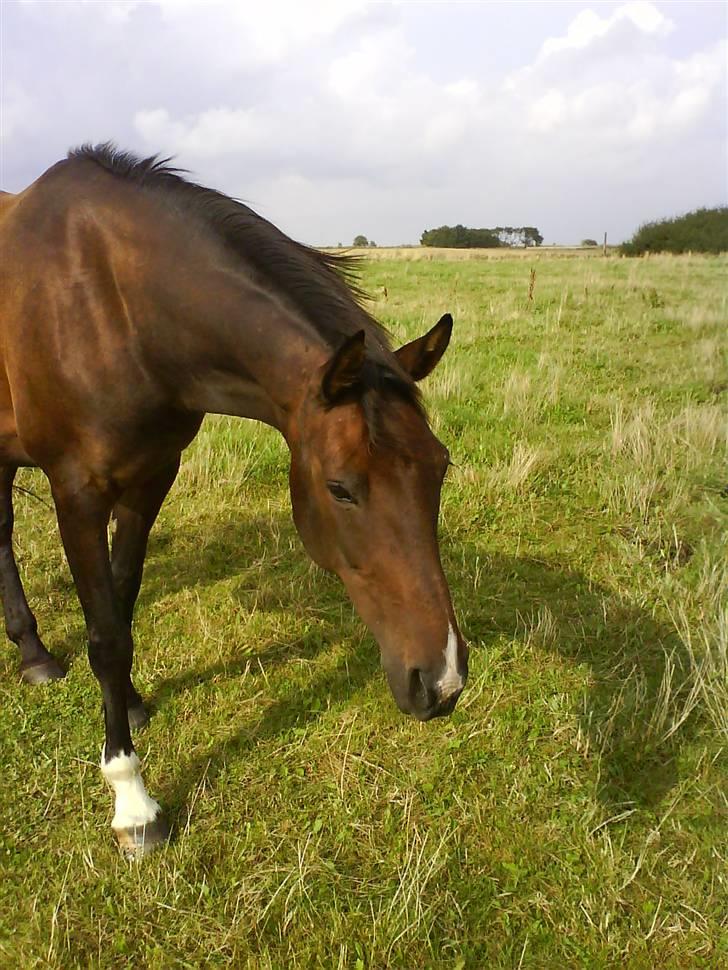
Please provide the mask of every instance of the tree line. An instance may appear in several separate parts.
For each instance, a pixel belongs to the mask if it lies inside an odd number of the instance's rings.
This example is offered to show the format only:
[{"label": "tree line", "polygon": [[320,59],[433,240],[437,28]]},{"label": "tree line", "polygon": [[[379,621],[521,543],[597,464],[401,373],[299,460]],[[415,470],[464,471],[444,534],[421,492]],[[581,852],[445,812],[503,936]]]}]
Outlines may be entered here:
[{"label": "tree line", "polygon": [[643,224],[629,241],[623,244],[621,248],[622,253],[629,256],[642,255],[648,252],[661,252],[674,253],[695,252],[718,253],[728,251],[728,206],[721,206],[714,208],[701,208],[678,217],[664,219]]},{"label": "tree line", "polygon": [[540,246],[544,238],[536,227],[517,227],[471,228],[459,224],[455,226],[444,226],[426,230],[422,233],[420,244],[424,246],[450,248],[487,248]]}]

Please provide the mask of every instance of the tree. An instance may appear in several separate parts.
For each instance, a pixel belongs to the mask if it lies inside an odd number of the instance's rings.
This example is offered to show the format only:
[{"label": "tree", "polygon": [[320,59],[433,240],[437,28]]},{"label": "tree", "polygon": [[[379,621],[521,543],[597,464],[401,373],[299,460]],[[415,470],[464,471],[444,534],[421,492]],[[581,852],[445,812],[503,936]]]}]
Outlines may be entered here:
[{"label": "tree", "polygon": [[580,245],[583,247],[594,247],[598,246],[598,242],[594,239],[588,238],[582,240]]},{"label": "tree", "polygon": [[453,227],[445,226],[423,231],[420,242],[422,246],[429,246],[451,248],[496,248],[501,246],[501,242],[494,231],[486,229],[471,229],[459,224]]},{"label": "tree", "polygon": [[702,208],[674,218],[669,218],[641,225],[630,241],[622,245],[621,252],[626,255],[641,255],[647,252],[668,252],[672,253],[699,252],[718,253],[728,251],[728,206],[720,206],[715,208]]},{"label": "tree", "polygon": [[506,226],[508,227],[497,227],[493,230],[503,245],[508,247],[513,246],[516,242],[520,242],[520,238],[516,237],[517,230],[512,227]]},{"label": "tree", "polygon": [[455,248],[497,248],[503,246],[540,246],[544,240],[537,227],[497,227],[492,229],[482,228],[469,228],[459,224],[455,226],[444,226],[424,231],[421,236],[420,245]]},{"label": "tree", "polygon": [[377,248],[377,245],[375,241],[374,240],[370,240],[368,244],[370,248]]},{"label": "tree", "polygon": [[367,237],[363,235],[356,235],[353,241],[353,246],[358,248],[363,247],[367,247],[369,244]]}]

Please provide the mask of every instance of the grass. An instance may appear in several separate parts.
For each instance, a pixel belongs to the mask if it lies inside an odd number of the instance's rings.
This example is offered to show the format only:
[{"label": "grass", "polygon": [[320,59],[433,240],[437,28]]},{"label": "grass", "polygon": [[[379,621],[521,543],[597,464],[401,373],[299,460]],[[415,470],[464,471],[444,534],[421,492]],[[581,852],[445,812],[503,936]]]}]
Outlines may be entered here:
[{"label": "grass", "polygon": [[[162,802],[174,826],[174,842],[158,856],[131,867],[118,856],[109,830],[112,804],[97,766],[102,735],[99,695],[86,661],[81,618],[50,510],[24,493],[16,494],[18,559],[46,642],[71,668],[65,681],[34,690],[19,684],[13,647],[1,648],[0,965],[11,967],[432,967],[715,967],[728,964],[726,841],[728,712],[726,389],[726,258],[658,257],[636,260],[543,252],[526,259],[408,259],[406,253],[377,254],[364,273],[375,311],[401,341],[425,330],[446,310],[456,318],[453,346],[425,387],[434,425],[456,462],[442,500],[441,547],[463,631],[472,644],[470,683],[452,719],[421,725],[398,715],[379,669],[377,651],[336,582],[308,563],[290,521],[285,447],[272,431],[248,422],[210,417],[190,451],[153,535],[136,621],[136,681],[156,713],[137,743],[150,792]],[[19,484],[48,496],[39,474],[23,472]],[[531,267],[536,271],[532,303],[527,300]]]}]

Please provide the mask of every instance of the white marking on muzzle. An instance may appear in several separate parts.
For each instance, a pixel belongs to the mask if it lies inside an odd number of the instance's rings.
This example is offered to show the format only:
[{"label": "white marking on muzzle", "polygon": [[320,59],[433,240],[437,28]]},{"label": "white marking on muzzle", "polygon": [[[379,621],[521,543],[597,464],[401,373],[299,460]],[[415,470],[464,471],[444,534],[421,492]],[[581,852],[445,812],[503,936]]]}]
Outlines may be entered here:
[{"label": "white marking on muzzle", "polygon": [[447,644],[444,650],[445,668],[442,676],[436,684],[441,701],[445,701],[451,696],[463,688],[464,682],[458,668],[458,641],[457,636],[451,624],[449,624]]},{"label": "white marking on muzzle", "polygon": [[141,776],[139,759],[135,752],[115,756],[107,762],[102,751],[101,770],[115,794],[115,814],[111,824],[114,829],[141,827],[154,820],[161,811],[160,806],[148,795]]}]

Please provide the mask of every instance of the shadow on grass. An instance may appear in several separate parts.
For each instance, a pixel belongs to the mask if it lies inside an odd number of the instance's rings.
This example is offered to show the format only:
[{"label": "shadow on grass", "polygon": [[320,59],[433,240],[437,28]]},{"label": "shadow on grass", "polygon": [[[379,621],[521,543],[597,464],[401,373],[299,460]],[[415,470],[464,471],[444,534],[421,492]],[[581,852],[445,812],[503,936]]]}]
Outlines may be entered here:
[{"label": "shadow on grass", "polygon": [[[581,724],[591,750],[601,755],[599,798],[608,805],[655,804],[676,784],[679,749],[688,737],[694,718],[669,740],[660,742],[659,720],[665,713],[664,729],[686,699],[688,665],[681,643],[673,631],[611,590],[590,582],[584,575],[547,561],[489,554],[478,544],[461,544],[451,550],[452,561],[446,565],[461,626],[473,650],[485,649],[498,638],[527,639],[589,669],[590,683],[580,711]],[[238,513],[227,523],[202,516],[194,530],[160,531],[153,535],[139,606],[142,611],[163,596],[237,577],[232,596],[260,610],[293,606],[302,589],[291,589],[291,577],[305,577],[308,561],[302,548],[288,550],[294,531],[289,516],[250,519]],[[229,736],[180,769],[168,797],[171,809],[179,809],[204,773],[211,781],[224,765],[258,743],[320,717],[311,695],[342,705],[379,672],[376,648],[350,656],[346,665],[325,674],[303,695],[275,699],[255,726],[229,732]],[[260,653],[183,671],[159,683],[148,700],[152,710],[161,708],[172,695],[223,675],[233,679],[258,661],[265,667],[284,665],[296,659],[313,658],[325,643],[319,630],[291,643],[271,643]],[[348,599],[338,582],[320,573],[315,594],[333,616]],[[336,636],[357,641],[362,627],[343,612],[335,627]],[[662,687],[669,659],[676,669],[669,710],[663,710]],[[270,555],[271,531],[281,535],[281,555]],[[472,568],[478,557],[483,572],[478,590],[473,588]],[[551,622],[540,628],[536,618],[547,609]]]},{"label": "shadow on grass", "polygon": [[[656,804],[676,783],[679,748],[688,736],[689,725],[661,743],[658,722],[665,713],[664,731],[688,692],[679,671],[688,669],[683,646],[672,630],[610,589],[590,582],[583,574],[537,559],[485,554],[480,546],[459,546],[459,564],[446,564],[456,603],[462,604],[460,623],[474,650],[485,649],[498,637],[544,639],[542,646],[589,668],[590,684],[579,719],[591,751],[601,753],[599,798],[609,805]],[[141,608],[163,595],[239,575],[243,577],[234,595],[244,597],[257,582],[268,591],[267,595],[276,606],[295,603],[296,592],[290,589],[291,561],[297,558],[302,571],[308,562],[302,549],[284,554],[287,568],[265,554],[271,526],[287,539],[294,531],[289,519],[282,515],[275,521],[238,519],[225,528],[210,531],[201,549],[187,537],[164,536],[153,548]],[[256,726],[245,726],[183,768],[169,798],[172,806],[181,806],[204,772],[212,779],[229,759],[235,759],[256,744],[319,717],[319,712],[311,709],[311,694],[342,705],[380,671],[375,648],[315,682],[305,697],[287,695],[270,706]],[[221,675],[235,677],[250,666],[251,656],[184,672],[159,684],[150,700],[152,707],[160,707],[170,695]],[[273,644],[251,659],[268,667],[314,656],[324,646],[319,632],[289,644]],[[347,603],[344,589],[322,573],[319,581],[322,600]],[[669,656],[677,671],[669,708],[663,711],[662,686]],[[362,630],[356,622],[336,621],[336,636],[355,640]],[[479,590],[473,590],[469,566],[478,556],[484,566]],[[553,622],[545,631],[539,628],[536,617],[547,610]],[[266,597],[256,607],[266,610]]]},{"label": "shadow on grass", "polygon": [[[533,642],[536,656],[541,650],[556,652],[570,662],[588,667],[589,685],[579,707],[579,722],[591,756],[600,756],[599,800],[610,806],[656,805],[678,780],[678,756],[696,721],[692,718],[669,738],[665,737],[674,718],[683,712],[690,689],[690,665],[684,646],[671,627],[657,621],[651,613],[628,602],[611,588],[594,583],[582,574],[539,559],[487,554],[480,546],[466,546],[465,563],[479,559],[482,572],[480,590],[462,598],[465,606],[460,622],[470,637],[487,648],[488,642],[503,635]],[[456,568],[448,570],[454,588],[466,589],[473,581]]]},{"label": "shadow on grass", "polygon": [[[333,704],[345,703],[379,673],[378,655],[376,649],[357,653],[335,667],[319,675],[306,689],[280,696],[265,709],[257,723],[233,728],[224,740],[218,741],[186,763],[178,767],[174,777],[163,789],[163,803],[169,811],[170,820],[177,824],[186,813],[191,794],[203,778],[214,784],[216,777],[229,766],[265,741],[285,735],[293,728],[300,728],[317,720],[327,705],[316,702],[326,698]],[[324,646],[319,638],[311,639],[307,637],[297,643],[297,656],[312,656]],[[286,663],[279,654],[275,663]]]}]

